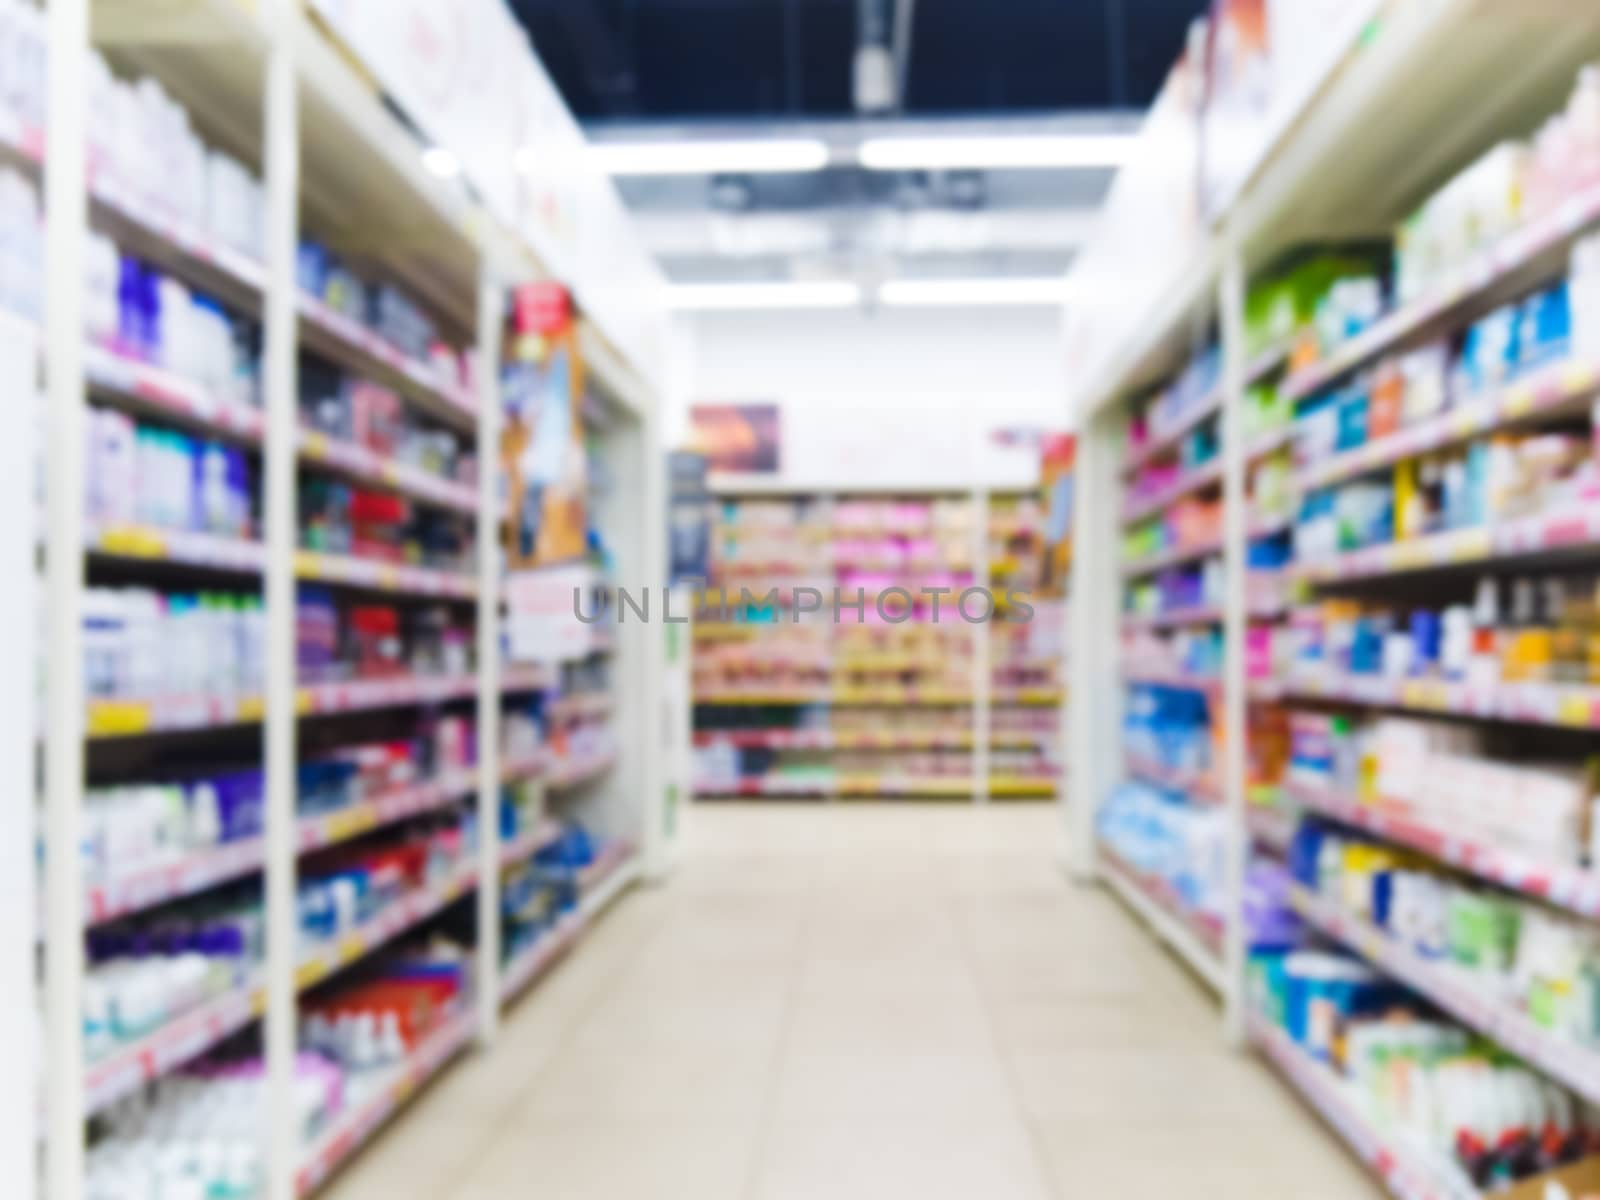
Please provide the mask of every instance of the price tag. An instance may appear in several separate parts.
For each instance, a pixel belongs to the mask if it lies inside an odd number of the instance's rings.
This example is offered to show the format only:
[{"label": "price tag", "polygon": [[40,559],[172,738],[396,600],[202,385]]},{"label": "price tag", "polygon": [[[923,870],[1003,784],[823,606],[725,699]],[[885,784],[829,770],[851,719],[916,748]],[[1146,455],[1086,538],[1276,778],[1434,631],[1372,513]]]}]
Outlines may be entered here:
[{"label": "price tag", "polygon": [[110,736],[127,735],[147,732],[152,726],[152,710],[148,704],[126,702],[94,701],[90,706],[87,722],[90,736]]},{"label": "price tag", "polygon": [[1589,696],[1579,693],[1569,693],[1562,696],[1558,705],[1557,716],[1559,724],[1581,728],[1591,727],[1595,722],[1594,706]]},{"label": "price tag", "polygon": [[104,552],[128,557],[149,558],[161,558],[167,554],[167,542],[161,535],[149,528],[131,527],[115,527],[102,531],[98,540],[100,547]]}]

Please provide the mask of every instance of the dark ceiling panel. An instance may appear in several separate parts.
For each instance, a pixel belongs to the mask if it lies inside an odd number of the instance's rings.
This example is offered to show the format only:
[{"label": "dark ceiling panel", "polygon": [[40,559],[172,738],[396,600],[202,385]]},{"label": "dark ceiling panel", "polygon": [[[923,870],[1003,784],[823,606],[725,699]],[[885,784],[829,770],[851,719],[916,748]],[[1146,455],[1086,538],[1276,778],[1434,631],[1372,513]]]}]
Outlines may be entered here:
[{"label": "dark ceiling panel", "polygon": [[[855,0],[511,0],[544,62],[579,118],[684,118],[837,117],[851,112],[851,62],[856,31]],[[906,109],[912,114],[999,113],[1142,107],[1149,103],[1183,45],[1188,23],[1208,6],[1199,0],[916,0]]]}]

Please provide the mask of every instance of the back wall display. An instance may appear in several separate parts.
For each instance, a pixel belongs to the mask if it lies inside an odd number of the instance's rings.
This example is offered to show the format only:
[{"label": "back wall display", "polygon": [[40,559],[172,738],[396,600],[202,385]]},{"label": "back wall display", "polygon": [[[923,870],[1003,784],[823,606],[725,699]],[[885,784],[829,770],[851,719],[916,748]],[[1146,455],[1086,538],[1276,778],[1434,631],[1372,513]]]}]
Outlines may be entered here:
[{"label": "back wall display", "polygon": [[776,473],[780,470],[781,454],[779,406],[771,403],[755,404],[698,404],[690,407],[690,448],[706,457],[708,470],[743,473]]}]

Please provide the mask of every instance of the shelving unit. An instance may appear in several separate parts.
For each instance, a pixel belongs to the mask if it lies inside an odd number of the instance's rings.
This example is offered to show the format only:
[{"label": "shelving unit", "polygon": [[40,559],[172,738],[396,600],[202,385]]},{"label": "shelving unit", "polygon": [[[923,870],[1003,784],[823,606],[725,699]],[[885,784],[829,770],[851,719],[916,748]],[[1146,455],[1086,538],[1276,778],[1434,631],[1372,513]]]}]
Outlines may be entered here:
[{"label": "shelving unit", "polygon": [[[1248,1004],[1245,875],[1252,856],[1282,856],[1304,821],[1318,821],[1425,857],[1465,879],[1592,922],[1600,912],[1594,869],[1501,847],[1483,833],[1439,827],[1404,809],[1285,774],[1260,776],[1290,713],[1368,712],[1447,717],[1459,728],[1517,727],[1541,749],[1598,726],[1597,689],[1589,683],[1393,677],[1284,663],[1267,650],[1296,645],[1294,629],[1328,596],[1404,610],[1434,595],[1456,595],[1477,574],[1565,571],[1593,562],[1600,533],[1592,502],[1550,507],[1481,524],[1313,557],[1301,537],[1303,499],[1496,434],[1583,424],[1600,389],[1594,362],[1578,348],[1336,453],[1312,452],[1305,418],[1320,399],[1378,361],[1446,337],[1564,274],[1574,242],[1600,227],[1600,193],[1585,189],[1454,268],[1354,336],[1317,354],[1305,331],[1262,347],[1248,339],[1247,291],[1305,245],[1366,243],[1390,235],[1424,198],[1505,137],[1529,137],[1569,96],[1580,67],[1600,55],[1600,18],[1562,7],[1557,36],[1550,5],[1511,9],[1483,0],[1375,0],[1339,39],[1329,33],[1326,62],[1276,124],[1235,191],[1157,258],[1130,244],[1132,220],[1106,219],[1114,247],[1095,243],[1075,272],[1084,295],[1113,294],[1105,318],[1085,324],[1072,400],[1080,421],[1070,690],[1098,702],[1073,708],[1068,753],[1074,797],[1073,873],[1103,882],[1221,996],[1224,1038],[1236,1047],[1253,1042],[1398,1197],[1467,1197],[1473,1190],[1379,1134],[1342,1082]],[[1302,888],[1292,903],[1314,930],[1548,1077],[1589,1098],[1600,1075],[1590,1048],[1556,1035],[1482,980],[1431,960]],[[1225,927],[1210,947],[1165,880],[1143,880],[1105,837],[1103,802],[1137,779],[1163,790],[1178,815],[1212,806],[1223,815],[1224,875],[1213,881]],[[1206,773],[1141,752],[1105,753],[1141,721],[1151,690],[1203,700],[1213,759]],[[1210,351],[1216,380],[1190,379],[1183,408],[1133,439],[1134,408]],[[1173,179],[1175,114],[1166,110],[1118,186],[1153,195],[1157,157]],[[1128,597],[1209,560],[1218,564],[1208,591],[1165,606]],[[1173,519],[1179,538],[1128,537],[1128,527],[1172,513],[1175,504],[1216,498],[1215,527]],[[1252,427],[1251,387],[1277,379],[1278,423]],[[1274,572],[1253,568],[1252,548],[1284,538],[1291,560]],[[1490,87],[1480,67],[1501,65]]]},{"label": "shelving unit", "polygon": [[[41,1114],[45,1178],[22,1180],[20,1197],[81,1198],[95,1121],[120,1100],[224,1048],[262,1050],[260,1194],[274,1200],[312,1194],[418,1090],[469,1044],[491,1051],[500,1012],[569,948],[621,890],[656,872],[663,849],[659,646],[655,629],[625,628],[594,648],[606,689],[568,690],[572,668],[558,661],[505,661],[499,472],[501,328],[515,287],[559,274],[576,292],[593,450],[620,485],[590,499],[590,524],[604,531],[613,573],[631,585],[661,579],[663,485],[657,419],[665,313],[653,265],[626,236],[624,213],[604,176],[584,177],[581,207],[565,214],[608,247],[604,264],[569,254],[506,210],[467,161],[471,188],[425,169],[419,135],[403,116],[405,83],[385,47],[345,42],[298,0],[259,5],[52,0],[46,5],[50,127],[42,131],[0,105],[0,161],[36,181],[47,198],[47,278],[85,281],[90,232],[217,303],[229,319],[261,331],[257,403],[248,404],[88,330],[89,287],[49,287],[42,328],[6,318],[4,366],[47,364],[49,505],[43,527],[49,688],[44,719],[7,709],[10,729],[44,732],[44,1105],[32,1072],[14,1071],[6,1110]],[[90,1060],[86,1045],[86,936],[219,890],[259,905],[265,954],[224,988]],[[411,936],[450,926],[466,988],[398,1063],[348,1072],[349,1096],[311,1144],[302,1144],[294,1073],[302,1002],[343,986]],[[262,678],[251,688],[86,692],[86,585],[137,585],[168,595],[186,590],[262,596]],[[250,255],[139,193],[88,152],[91,41],[119,78],[153,78],[187,114],[203,147],[230,154],[261,180],[261,254]],[[96,410],[240,451],[256,496],[247,536],[90,517],[86,426]],[[171,778],[173,754],[193,766],[261,768],[260,831],[90,873],[84,861],[88,788]],[[352,663],[320,675],[299,652],[296,610],[310,592],[415,618],[425,609],[462,637],[449,654],[404,656],[403,669]],[[315,940],[300,931],[305,864],[448,824],[411,883]],[[564,837],[560,817],[595,834],[593,863],[573,873],[569,905],[501,961],[501,870],[516,870]],[[432,765],[335,807],[307,806],[307,762],[377,737],[422,741],[436,718],[462,733],[455,759],[428,733]],[[331,542],[303,519],[304,481],[372,491],[451,525],[450,555],[418,537],[412,560],[384,553],[402,540],[394,531]],[[396,446],[318,426],[302,405],[307,360],[386,392],[406,430],[450,439],[450,454],[404,457]],[[302,227],[374,281],[473,369],[402,347],[392,306],[382,333],[336,298],[305,291]],[[508,696],[545,697],[540,745],[502,756],[502,708]],[[564,111],[537,125],[542,142],[502,154],[574,161],[582,138]],[[532,786],[539,820],[513,837],[501,837],[502,788]],[[15,477],[33,504],[31,449],[22,438]],[[519,40],[505,42],[517,71],[541,71]],[[531,170],[522,190],[531,204],[551,181]],[[14,1020],[34,1042],[34,1007],[20,1004]],[[607,725],[610,739],[574,735],[578,725]],[[25,826],[15,844],[30,861],[35,841]],[[32,899],[31,872],[13,874]],[[629,290],[626,313],[611,292]]]},{"label": "shelving unit", "polygon": [[[695,624],[697,794],[706,798],[750,797],[830,799],[899,798],[967,800],[1048,798],[1057,795],[1062,682],[1055,669],[1064,617],[1037,593],[1042,519],[1030,494],[1021,490],[824,492],[713,478],[712,491],[724,501],[719,556]],[[900,621],[854,619],[857,587],[870,614],[881,590],[924,586],[945,587],[937,623],[927,614]],[[1011,588],[1037,610],[1029,621],[965,620],[954,611],[964,589],[988,586],[996,596]],[[896,504],[943,512],[929,524],[897,525],[884,506]],[[746,680],[767,653],[781,653],[785,681]],[[936,772],[905,768],[899,761],[909,754],[957,757]],[[821,595],[814,619],[795,609],[807,587]],[[839,623],[831,620],[835,588],[846,603]],[[895,729],[872,720],[895,710]],[[905,725],[917,713],[938,728]],[[950,661],[961,663],[960,679],[949,671]],[[776,520],[804,509],[803,519]],[[852,756],[842,767],[833,756]]]}]

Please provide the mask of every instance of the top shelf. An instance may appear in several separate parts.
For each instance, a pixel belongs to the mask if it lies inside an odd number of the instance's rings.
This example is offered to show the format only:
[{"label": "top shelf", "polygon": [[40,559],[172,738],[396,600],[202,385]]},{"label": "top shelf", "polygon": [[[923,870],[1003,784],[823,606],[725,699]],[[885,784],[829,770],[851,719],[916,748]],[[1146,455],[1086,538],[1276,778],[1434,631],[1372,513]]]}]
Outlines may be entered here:
[{"label": "top shelf", "polygon": [[1193,347],[1193,331],[1215,306],[1226,246],[1239,246],[1250,269],[1269,264],[1295,245],[1334,239],[1363,239],[1391,231],[1429,190],[1503,136],[1524,135],[1556,107],[1580,67],[1600,53],[1600,8],[1552,0],[1528,0],[1511,6],[1495,0],[1389,0],[1270,145],[1221,220],[1202,232],[1193,251],[1166,274],[1156,302],[1080,394],[1079,410],[1090,414],[1126,397],[1170,370],[1174,361]]},{"label": "top shelf", "polygon": [[[299,75],[301,198],[304,216],[343,257],[381,265],[383,272],[444,317],[462,335],[474,330],[483,222],[463,186],[428,174],[421,161],[422,144],[386,109],[382,98],[350,66],[295,4],[293,58]],[[157,78],[214,140],[258,163],[264,159],[265,95],[269,33],[256,7],[237,0],[190,0],[180,5],[93,0],[93,40],[115,60]]]},{"label": "top shelf", "polygon": [[1323,390],[1382,355],[1437,332],[1446,324],[1459,322],[1466,314],[1487,308],[1545,278],[1559,273],[1574,240],[1600,220],[1600,186],[1568,199],[1558,210],[1523,228],[1461,267],[1445,282],[1379,320],[1362,333],[1335,348],[1320,361],[1286,377],[1283,391],[1291,400],[1301,400]]}]

